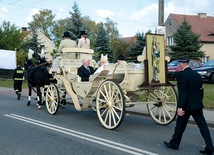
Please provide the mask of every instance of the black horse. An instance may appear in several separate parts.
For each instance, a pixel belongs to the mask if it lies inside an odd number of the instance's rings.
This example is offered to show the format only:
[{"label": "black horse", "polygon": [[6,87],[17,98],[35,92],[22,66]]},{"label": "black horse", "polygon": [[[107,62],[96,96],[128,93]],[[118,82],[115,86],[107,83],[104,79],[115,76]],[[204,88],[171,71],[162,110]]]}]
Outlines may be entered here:
[{"label": "black horse", "polygon": [[[26,60],[25,67],[26,74],[26,78],[28,82],[29,93],[28,94],[28,101],[27,106],[30,106],[31,102],[32,88],[37,94],[37,108],[41,108],[42,100],[42,93],[40,88],[50,84],[49,75],[47,68],[48,67],[51,65],[43,58],[41,59],[40,57],[40,59],[36,61],[36,65],[33,65],[32,60]],[[34,89],[35,88],[37,89]]]}]

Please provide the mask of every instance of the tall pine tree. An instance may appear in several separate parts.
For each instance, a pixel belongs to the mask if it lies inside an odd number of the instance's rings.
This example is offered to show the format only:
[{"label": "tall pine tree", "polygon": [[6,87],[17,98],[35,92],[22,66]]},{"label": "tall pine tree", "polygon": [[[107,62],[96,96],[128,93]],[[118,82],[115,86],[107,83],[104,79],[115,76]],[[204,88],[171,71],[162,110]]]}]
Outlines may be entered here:
[{"label": "tall pine tree", "polygon": [[202,46],[200,41],[199,39],[200,35],[196,34],[191,31],[191,24],[190,26],[184,17],[184,20],[180,26],[178,27],[177,31],[173,34],[174,44],[175,45],[171,46],[170,47],[173,52],[171,54],[170,52],[171,60],[179,59],[177,58],[182,57],[183,57],[191,59],[195,59],[199,60],[202,57],[204,57],[204,53],[201,51],[200,50],[201,46]]},{"label": "tall pine tree", "polygon": [[98,32],[96,40],[95,47],[94,45],[95,56],[94,56],[97,61],[100,59],[101,54],[105,54],[104,55],[108,54],[108,58],[109,62],[113,62],[114,58],[112,49],[111,49],[109,41],[109,37],[104,27],[103,23],[100,23],[98,28]]},{"label": "tall pine tree", "polygon": [[143,33],[138,32],[136,35],[136,42],[131,45],[130,47],[130,51],[128,52],[129,56],[129,61],[134,62],[138,62],[137,60],[137,56],[142,54],[144,47],[146,44],[146,37],[144,33],[142,32]]},{"label": "tall pine tree", "polygon": [[37,60],[38,58],[39,55],[37,54],[40,53],[41,49],[40,47],[41,43],[39,42],[38,37],[37,31],[39,30],[36,29],[32,29],[31,38],[27,41],[27,45],[28,49],[30,49],[34,51],[33,58],[34,56]]},{"label": "tall pine tree", "polygon": [[70,21],[71,19],[71,24],[69,30],[71,33],[71,37],[73,40],[77,40],[79,36],[80,32],[83,28],[83,24],[82,22],[83,18],[82,18],[80,10],[76,1],[74,1],[74,3],[72,7],[73,12],[71,11],[69,12],[71,16]]}]

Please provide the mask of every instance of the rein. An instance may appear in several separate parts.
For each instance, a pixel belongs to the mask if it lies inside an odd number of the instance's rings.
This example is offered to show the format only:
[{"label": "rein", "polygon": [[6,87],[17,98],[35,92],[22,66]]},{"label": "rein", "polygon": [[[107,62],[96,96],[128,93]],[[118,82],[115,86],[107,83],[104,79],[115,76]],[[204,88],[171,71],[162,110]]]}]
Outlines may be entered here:
[{"label": "rein", "polygon": [[48,63],[52,63],[52,59],[51,61],[49,61],[42,63],[38,65],[35,66],[41,66]]}]

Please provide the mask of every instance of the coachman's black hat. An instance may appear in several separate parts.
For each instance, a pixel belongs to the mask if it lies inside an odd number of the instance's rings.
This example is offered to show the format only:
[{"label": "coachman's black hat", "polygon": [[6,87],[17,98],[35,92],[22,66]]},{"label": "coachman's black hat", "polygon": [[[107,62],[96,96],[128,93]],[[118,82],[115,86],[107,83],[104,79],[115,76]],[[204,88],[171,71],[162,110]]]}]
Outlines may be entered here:
[{"label": "coachman's black hat", "polygon": [[79,37],[81,37],[81,35],[86,35],[88,34],[84,31],[80,31]]},{"label": "coachman's black hat", "polygon": [[80,35],[86,35],[88,34],[84,31],[80,31]]},{"label": "coachman's black hat", "polygon": [[63,38],[66,37],[71,37],[70,33],[68,32],[64,32]]}]

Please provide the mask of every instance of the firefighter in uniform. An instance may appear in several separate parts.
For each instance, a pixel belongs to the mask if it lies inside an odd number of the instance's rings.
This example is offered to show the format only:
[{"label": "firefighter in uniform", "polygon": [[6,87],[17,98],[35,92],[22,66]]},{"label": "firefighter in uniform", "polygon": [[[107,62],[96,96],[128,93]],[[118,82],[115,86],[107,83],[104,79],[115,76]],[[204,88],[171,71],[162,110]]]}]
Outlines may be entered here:
[{"label": "firefighter in uniform", "polygon": [[22,89],[22,85],[24,77],[24,71],[21,67],[21,63],[20,65],[19,63],[13,74],[14,85],[12,86],[14,86],[14,90],[17,95],[17,99],[19,100],[21,96]]}]

